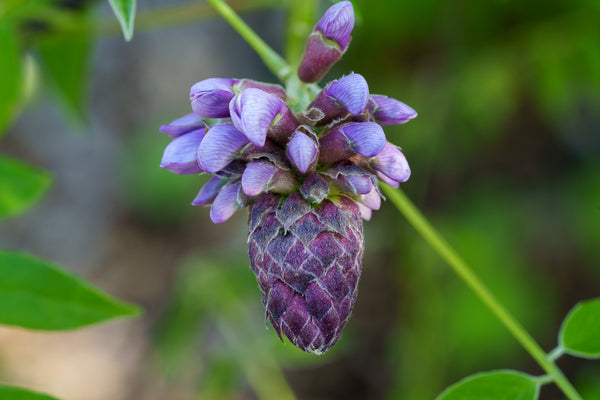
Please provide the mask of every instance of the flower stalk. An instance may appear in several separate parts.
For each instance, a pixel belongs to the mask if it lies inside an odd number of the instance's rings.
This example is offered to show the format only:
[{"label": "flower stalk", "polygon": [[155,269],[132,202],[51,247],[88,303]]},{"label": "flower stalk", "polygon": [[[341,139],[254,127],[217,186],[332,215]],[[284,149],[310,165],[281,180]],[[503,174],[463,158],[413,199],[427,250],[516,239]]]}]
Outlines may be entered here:
[{"label": "flower stalk", "polygon": [[285,82],[289,77],[292,71],[284,59],[260,38],[237,14],[237,13],[222,0],[208,0],[211,4],[221,15],[242,37],[255,51],[261,58],[267,67],[277,76],[280,81]]},{"label": "flower stalk", "polygon": [[511,333],[515,338],[537,362],[570,400],[583,400],[576,390],[553,361],[546,354],[535,340],[515,318],[497,299],[477,276],[470,267],[435,229],[409,199],[402,190],[392,188],[386,185],[381,185],[382,191],[417,231],[444,260],[448,263],[459,276],[475,293]]}]

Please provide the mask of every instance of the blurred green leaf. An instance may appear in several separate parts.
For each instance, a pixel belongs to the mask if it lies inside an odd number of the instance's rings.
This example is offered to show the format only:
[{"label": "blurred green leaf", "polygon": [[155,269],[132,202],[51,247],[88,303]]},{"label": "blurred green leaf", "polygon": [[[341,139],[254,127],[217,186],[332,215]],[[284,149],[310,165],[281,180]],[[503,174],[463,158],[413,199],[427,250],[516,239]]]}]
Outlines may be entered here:
[{"label": "blurred green leaf", "polygon": [[209,368],[207,368],[206,373],[200,382],[199,397],[203,399],[216,399],[233,398],[233,394],[240,390],[242,379],[242,372],[237,361],[234,359],[219,358],[212,361]]},{"label": "blurred green leaf", "polygon": [[590,365],[589,367],[579,371],[574,382],[583,399],[588,400],[600,400],[600,379],[597,378],[600,377],[600,370],[597,366],[593,367]]},{"label": "blurred green leaf", "polygon": [[436,400],[480,400],[484,399],[489,400],[534,400],[538,398],[540,385],[535,377],[519,372],[506,370],[504,371],[495,371],[476,374],[468,377],[453,385],[436,398]]},{"label": "blurred green leaf", "polygon": [[569,313],[562,324],[559,336],[559,343],[569,354],[584,358],[600,358],[600,298],[581,302],[574,307]]},{"label": "blurred green leaf", "polygon": [[0,383],[0,399],[3,400],[58,400],[55,398],[47,395],[34,392],[25,389],[14,387],[2,385]]},{"label": "blurred green leaf", "polygon": [[12,158],[0,156],[0,218],[4,218],[8,216],[13,216],[23,212],[42,198],[44,194],[50,186],[52,179],[48,173],[22,162]]},{"label": "blurred green leaf", "polygon": [[130,41],[133,36],[134,27],[134,23],[136,8],[136,0],[108,0],[120,24],[126,41]]},{"label": "blurred green leaf", "polygon": [[69,273],[50,263],[27,254],[0,250],[0,323],[33,329],[48,330],[65,330],[92,324],[116,317],[135,316],[140,310],[135,306],[118,301],[81,278]]},{"label": "blurred green leaf", "polygon": [[5,21],[0,19],[0,49],[1,54],[0,59],[0,136],[14,117],[21,98],[22,78],[22,74],[21,61],[16,29]]},{"label": "blurred green leaf", "polygon": [[78,122],[85,121],[87,112],[88,74],[90,63],[91,41],[83,37],[74,36],[64,40],[45,41],[39,45],[39,54],[41,63],[56,92],[69,114],[75,117]]}]

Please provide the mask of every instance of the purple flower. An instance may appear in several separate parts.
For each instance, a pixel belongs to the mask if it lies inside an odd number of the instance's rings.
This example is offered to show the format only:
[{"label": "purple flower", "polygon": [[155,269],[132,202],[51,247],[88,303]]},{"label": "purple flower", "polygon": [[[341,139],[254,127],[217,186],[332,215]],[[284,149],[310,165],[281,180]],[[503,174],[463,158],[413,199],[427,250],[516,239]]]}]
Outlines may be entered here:
[{"label": "purple flower", "polygon": [[374,157],[371,162],[374,168],[380,173],[395,182],[405,182],[410,178],[411,171],[406,158],[398,147],[388,142],[384,146],[383,150]]},{"label": "purple flower", "polygon": [[234,87],[234,91],[237,93],[243,92],[244,90],[252,88],[259,89],[263,91],[271,94],[285,101],[287,99],[287,95],[283,87],[279,85],[275,84],[271,84],[247,79],[241,79]]},{"label": "purple flower", "polygon": [[245,197],[241,189],[241,182],[237,181],[223,187],[216,196],[210,210],[210,218],[215,223],[222,223],[231,217],[236,211],[245,206]]},{"label": "purple flower", "polygon": [[350,41],[350,36],[354,26],[354,13],[351,1],[343,1],[334,5],[328,9],[315,28],[314,32],[309,36],[303,56],[298,68],[298,75],[302,81],[310,83],[320,80],[328,71],[342,56],[346,50]]},{"label": "purple flower", "polygon": [[324,164],[331,164],[351,157],[358,154],[368,158],[375,156],[384,148],[386,142],[385,135],[382,129],[377,123],[370,122],[344,124],[329,132],[319,140],[321,149],[320,156],[320,162]]},{"label": "purple flower", "polygon": [[190,94],[191,105],[194,113],[207,118],[225,118],[229,117],[229,102],[236,95],[232,87],[238,80],[222,78],[211,78],[198,82],[191,87]]},{"label": "purple flower", "polygon": [[199,164],[203,170],[209,173],[215,173],[221,170],[234,160],[236,155],[243,147],[249,143],[248,139],[232,125],[224,124],[214,126],[209,130],[197,149],[197,159]]},{"label": "purple flower", "polygon": [[[382,125],[403,123],[417,116],[413,109],[397,100],[379,95],[369,95],[368,83],[361,75],[353,73],[327,84],[304,110],[296,109],[310,101],[295,93],[288,97],[281,86],[244,79],[208,79],[193,85],[191,96],[194,113],[161,127],[161,131],[176,138],[165,149],[162,166],[177,174],[205,172],[215,175],[202,188],[191,204],[197,206],[211,204],[210,217],[214,223],[222,223],[246,205],[250,209],[248,239],[250,264],[262,292],[266,315],[280,337],[284,334],[295,345],[307,352],[321,355],[338,341],[355,303],[364,247],[362,221],[371,219],[373,210],[380,209],[382,199],[377,180],[396,187],[410,177],[410,169],[402,151],[387,141]],[[352,3],[343,1],[329,8],[310,36],[298,70],[299,78],[307,83],[321,78],[342,55],[348,46],[354,23]],[[219,118],[207,128],[200,117]]]},{"label": "purple flower", "polygon": [[198,206],[210,204],[216,197],[221,187],[227,183],[227,180],[218,176],[215,176],[208,181],[201,189],[196,197],[192,202],[192,206]]},{"label": "purple flower", "polygon": [[252,143],[260,147],[264,146],[267,136],[271,139],[284,144],[289,138],[290,134],[298,126],[298,122],[285,103],[279,98],[271,94],[255,88],[250,88],[235,96],[230,104],[230,112],[232,121],[236,128],[240,130]]},{"label": "purple flower", "polygon": [[354,26],[354,12],[352,4],[350,1],[341,1],[328,9],[318,23],[315,29],[315,32],[320,32],[325,38],[334,42],[339,46],[342,51],[346,49],[350,41],[350,36]]},{"label": "purple flower", "polygon": [[177,119],[166,125],[162,125],[159,130],[159,131],[168,135],[174,138],[178,137],[184,134],[194,130],[200,129],[205,127],[205,123],[201,117],[194,113],[191,113]]},{"label": "purple flower", "polygon": [[300,130],[297,130],[292,137],[287,146],[286,152],[287,156],[299,172],[302,174],[313,171],[316,166],[319,156],[319,149],[316,138],[313,133],[305,133]]},{"label": "purple flower", "polygon": [[173,139],[166,148],[163,155],[160,166],[176,174],[194,174],[202,172],[202,169],[198,163],[196,155],[199,147],[205,135],[205,128],[201,128],[184,134]]},{"label": "purple flower", "polygon": [[371,95],[369,102],[369,110],[375,121],[382,126],[399,124],[403,124],[416,117],[417,115],[416,111],[409,106],[395,99],[380,95]]},{"label": "purple flower", "polygon": [[369,98],[369,90],[367,82],[361,75],[353,73],[346,76],[338,80],[330,82],[315,98],[308,108],[321,110],[324,115],[322,119],[318,121],[318,125],[323,125],[328,123],[335,119],[341,118],[348,114],[355,115],[361,114],[366,109]]},{"label": "purple flower", "polygon": [[243,173],[242,178],[242,188],[245,194],[249,196],[256,196],[266,191],[271,191],[275,193],[289,193],[296,189],[298,182],[290,171],[281,169],[270,162],[265,160],[261,160],[248,163],[246,168]]}]

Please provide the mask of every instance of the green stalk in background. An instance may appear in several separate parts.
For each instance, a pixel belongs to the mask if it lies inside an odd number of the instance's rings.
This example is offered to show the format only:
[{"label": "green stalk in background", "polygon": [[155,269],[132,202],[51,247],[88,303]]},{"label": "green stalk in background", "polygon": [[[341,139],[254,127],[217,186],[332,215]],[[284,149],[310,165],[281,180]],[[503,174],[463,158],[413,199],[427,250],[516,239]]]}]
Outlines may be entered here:
[{"label": "green stalk in background", "polygon": [[381,185],[383,192],[416,230],[444,260],[448,263],[462,280],[467,284],[517,340],[547,373],[549,378],[556,383],[570,400],[583,400],[551,358],[547,356],[540,346],[525,329],[496,298],[476,275],[471,268],[441,236],[400,189],[395,190],[387,185]]},{"label": "green stalk in background", "polygon": [[278,78],[281,82],[286,82],[292,73],[291,68],[282,57],[264,42],[224,1],[220,0],[208,0],[221,15],[242,37],[255,51],[261,58],[265,64]]}]

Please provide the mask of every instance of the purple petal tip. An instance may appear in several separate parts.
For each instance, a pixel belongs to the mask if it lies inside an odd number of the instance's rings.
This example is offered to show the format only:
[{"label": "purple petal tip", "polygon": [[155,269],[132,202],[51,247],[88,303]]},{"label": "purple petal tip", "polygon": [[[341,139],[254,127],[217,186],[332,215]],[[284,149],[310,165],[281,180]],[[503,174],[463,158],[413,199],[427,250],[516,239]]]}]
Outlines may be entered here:
[{"label": "purple petal tip", "polygon": [[311,165],[315,163],[318,158],[319,152],[318,147],[314,140],[307,135],[301,132],[296,132],[288,144],[287,149],[287,155],[301,173],[305,174],[311,166]]},{"label": "purple petal tip", "polygon": [[249,142],[247,138],[232,125],[228,124],[217,125],[209,129],[204,139],[198,148],[197,157],[199,163],[203,170],[209,173],[215,173],[219,171],[229,164],[233,159],[236,153],[239,151]]},{"label": "purple petal tip", "polygon": [[342,1],[330,7],[323,16],[316,26],[315,31],[320,31],[326,39],[334,41],[339,45],[343,52],[349,44],[352,31],[355,23],[353,6],[350,1]]},{"label": "purple petal tip", "polygon": [[205,129],[203,128],[182,135],[172,140],[167,146],[164,151],[160,166],[176,174],[193,174],[203,172],[197,161],[196,155],[199,147],[205,135]]},{"label": "purple petal tip", "polygon": [[325,90],[328,95],[334,98],[349,112],[354,115],[361,114],[366,108],[369,98],[369,91],[367,82],[361,75],[353,73],[331,83]]}]

